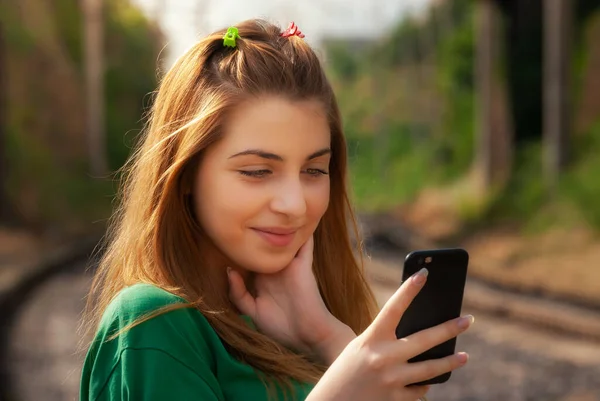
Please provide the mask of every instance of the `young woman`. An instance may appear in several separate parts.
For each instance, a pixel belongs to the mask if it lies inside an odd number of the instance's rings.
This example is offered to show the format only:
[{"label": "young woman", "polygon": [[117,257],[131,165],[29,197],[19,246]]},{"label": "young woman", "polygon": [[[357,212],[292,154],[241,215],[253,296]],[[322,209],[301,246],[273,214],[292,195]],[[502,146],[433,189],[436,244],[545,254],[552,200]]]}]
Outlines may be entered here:
[{"label": "young woman", "polygon": [[179,59],[160,83],[146,132],[127,166],[122,197],[90,295],[85,323],[95,335],[82,369],[81,401],[136,400],[274,400],[287,398],[301,400],[380,400],[413,401],[425,395],[427,386],[407,386],[465,365],[468,356],[462,352],[438,361],[407,363],[410,358],[465,331],[473,319],[467,316],[397,341],[394,332],[403,312],[426,280],[426,269],[405,282],[379,313],[350,241],[349,228],[356,230],[346,186],[346,150],[337,103],[318,59],[294,24],[286,32],[264,21],[251,20],[207,36]]}]

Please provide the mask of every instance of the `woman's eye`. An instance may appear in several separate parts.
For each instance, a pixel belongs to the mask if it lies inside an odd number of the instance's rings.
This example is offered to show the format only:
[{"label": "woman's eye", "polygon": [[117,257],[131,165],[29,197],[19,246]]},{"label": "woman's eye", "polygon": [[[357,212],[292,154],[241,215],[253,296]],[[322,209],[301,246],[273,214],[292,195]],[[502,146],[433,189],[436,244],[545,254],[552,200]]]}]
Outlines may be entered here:
[{"label": "woman's eye", "polygon": [[328,175],[328,172],[324,171],[325,170],[311,168],[306,170],[306,173],[312,176],[315,176]]},{"label": "woman's eye", "polygon": [[247,176],[257,178],[261,178],[266,176],[270,174],[272,172],[269,170],[261,169],[263,170],[239,170],[239,173],[245,176]]}]

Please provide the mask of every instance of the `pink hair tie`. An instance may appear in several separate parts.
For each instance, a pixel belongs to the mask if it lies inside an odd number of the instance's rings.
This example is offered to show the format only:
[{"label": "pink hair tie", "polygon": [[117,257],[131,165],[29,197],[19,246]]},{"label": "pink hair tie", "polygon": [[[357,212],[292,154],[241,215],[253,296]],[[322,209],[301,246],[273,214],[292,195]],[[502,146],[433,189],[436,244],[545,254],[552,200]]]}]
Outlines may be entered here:
[{"label": "pink hair tie", "polygon": [[291,22],[287,29],[281,34],[282,37],[286,37],[297,36],[304,39],[305,35],[298,29],[298,26],[293,22]]}]

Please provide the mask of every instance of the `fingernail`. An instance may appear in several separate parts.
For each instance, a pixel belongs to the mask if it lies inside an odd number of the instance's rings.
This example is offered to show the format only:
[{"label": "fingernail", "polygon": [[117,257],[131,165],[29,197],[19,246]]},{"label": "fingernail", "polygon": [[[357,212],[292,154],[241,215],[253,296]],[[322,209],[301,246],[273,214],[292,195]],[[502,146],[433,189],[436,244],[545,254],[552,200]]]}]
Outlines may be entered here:
[{"label": "fingernail", "polygon": [[426,268],[422,268],[421,270],[416,273],[413,279],[414,283],[418,285],[423,284],[425,281],[428,275],[428,271]]},{"label": "fingernail", "polygon": [[458,353],[457,354],[457,358],[460,364],[462,365],[468,362],[469,356],[466,352],[460,352]]},{"label": "fingernail", "polygon": [[231,267],[227,267],[226,270],[227,274],[229,275],[232,269]]},{"label": "fingernail", "polygon": [[464,329],[468,328],[474,321],[474,316],[470,315],[467,315],[460,318],[457,323],[459,328]]}]

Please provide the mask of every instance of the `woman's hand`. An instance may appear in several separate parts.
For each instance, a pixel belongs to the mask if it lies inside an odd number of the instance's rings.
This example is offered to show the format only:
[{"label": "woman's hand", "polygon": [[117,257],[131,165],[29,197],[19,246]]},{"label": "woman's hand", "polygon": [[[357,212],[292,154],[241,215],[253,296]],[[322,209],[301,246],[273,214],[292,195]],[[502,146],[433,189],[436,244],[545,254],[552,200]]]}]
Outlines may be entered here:
[{"label": "woman's hand", "polygon": [[326,372],[309,395],[307,401],[317,400],[322,401],[336,400],[363,401],[377,400],[386,401],[414,401],[424,396],[429,386],[407,386],[407,385],[424,381],[463,366],[469,357],[463,352],[442,359],[411,363],[407,361],[427,350],[452,338],[465,331],[473,321],[472,316],[455,319],[429,329],[424,330],[402,339],[396,339],[395,329],[404,312],[425,283],[427,271],[423,270],[404,282],[399,289],[384,306],[372,324],[359,336],[348,345]]},{"label": "woman's hand", "polygon": [[[302,247],[288,266],[275,274],[258,274],[254,277],[255,297],[248,291],[242,277],[239,272],[229,269],[230,299],[242,313],[250,316],[259,330],[270,337],[293,349],[306,353],[316,354],[326,363],[331,363],[343,348],[355,337],[354,333],[331,314],[324,303],[320,293],[312,270],[314,241],[312,236]],[[338,342],[346,340],[341,349]],[[332,349],[337,347],[337,353]]]}]

